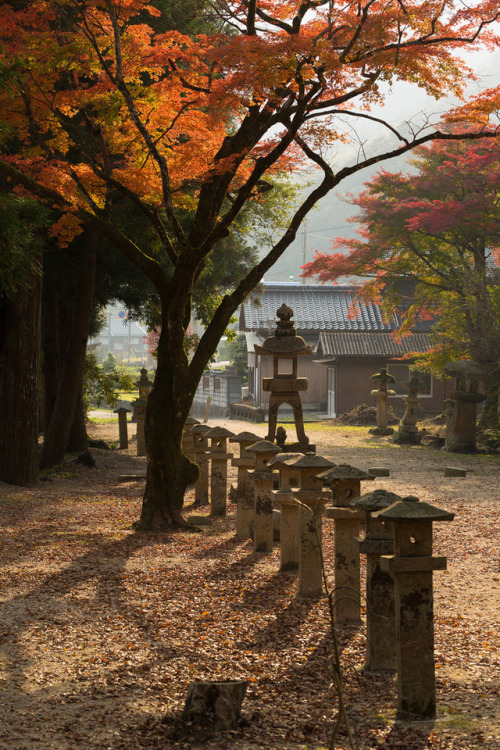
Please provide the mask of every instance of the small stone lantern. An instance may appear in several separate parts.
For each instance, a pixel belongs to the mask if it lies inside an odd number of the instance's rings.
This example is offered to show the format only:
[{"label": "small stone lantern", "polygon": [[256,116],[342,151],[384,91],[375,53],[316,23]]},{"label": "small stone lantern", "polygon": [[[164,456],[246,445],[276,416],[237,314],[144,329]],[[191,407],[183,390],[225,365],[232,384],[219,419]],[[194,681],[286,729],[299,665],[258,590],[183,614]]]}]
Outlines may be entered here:
[{"label": "small stone lantern", "polygon": [[365,538],[359,541],[359,551],[367,555],[366,588],[366,623],[367,635],[366,658],[364,668],[366,672],[394,671],[396,664],[396,643],[394,585],[392,576],[381,568],[380,559],[382,555],[392,554],[394,547],[393,536],[390,529],[374,516],[375,511],[381,510],[402,499],[398,494],[379,489],[351,501],[351,507],[365,512],[366,532]]},{"label": "small stone lantern", "polygon": [[400,422],[397,433],[394,437],[394,442],[402,444],[411,444],[415,445],[420,444],[421,440],[417,425],[418,392],[424,388],[424,384],[417,375],[413,374],[405,385],[409,394],[402,397],[406,405],[405,412]]},{"label": "small stone lantern", "polygon": [[246,449],[245,453],[255,456],[255,469],[247,474],[255,485],[254,496],[254,552],[271,553],[273,549],[273,495],[272,495],[274,476],[268,464],[272,457],[282,451],[277,445],[267,440],[260,440]]},{"label": "small stone lantern", "polygon": [[318,474],[333,466],[332,462],[325,458],[312,454],[306,454],[293,464],[294,468],[299,470],[300,478],[300,488],[292,490],[293,496],[299,503],[299,532],[300,536],[299,557],[299,584],[298,595],[302,597],[320,597],[323,591],[322,548],[322,514],[324,505],[328,502],[330,493],[324,490]]},{"label": "small stone lantern", "polygon": [[201,423],[190,415],[186,420],[184,429],[182,437],[182,448],[184,455],[192,461],[194,460],[194,443],[193,439],[192,432],[193,427]]},{"label": "small stone lantern", "polygon": [[309,387],[307,378],[297,378],[297,356],[312,355],[313,351],[305,342],[303,338],[297,335],[292,320],[293,310],[283,303],[277,311],[278,321],[274,336],[268,337],[261,346],[255,345],[256,354],[273,357],[273,378],[263,378],[263,390],[270,392],[269,409],[269,426],[267,440],[274,442],[276,435],[278,408],[283,404],[292,406],[298,442],[305,450],[314,450],[309,445],[309,439],[305,435],[300,391],[305,391]]},{"label": "small stone lantern", "polygon": [[227,488],[228,460],[231,459],[233,454],[227,452],[227,439],[235,435],[225,428],[216,426],[212,428],[205,434],[210,440],[210,449],[209,458],[211,461],[211,472],[210,503],[211,507],[210,514],[213,517],[221,517],[226,515],[227,505]]},{"label": "small stone lantern", "polygon": [[254,468],[255,464],[254,457],[248,454],[245,454],[246,448],[259,441],[260,437],[253,433],[244,431],[229,439],[229,443],[237,443],[239,446],[239,456],[232,459],[231,464],[238,469],[237,475],[236,498],[237,509],[236,512],[236,536],[247,540],[250,536],[250,525],[254,515],[254,496],[255,492],[253,483],[248,476],[248,471]]},{"label": "small stone lantern", "polygon": [[209,504],[209,474],[208,470],[209,466],[208,456],[209,452],[209,444],[207,434],[211,429],[207,424],[195,424],[189,432],[193,442],[193,461],[199,466],[199,477],[195,484],[195,495],[194,506],[205,506]]},{"label": "small stone lantern", "polygon": [[293,465],[302,457],[303,453],[281,453],[275,455],[269,462],[269,466],[279,471],[280,478],[279,489],[273,492],[275,503],[280,506],[280,572],[297,571],[299,566],[299,532],[298,515],[299,507],[297,501],[293,496],[293,489],[299,487],[300,479],[299,470]]},{"label": "small stone lantern", "polygon": [[374,514],[378,522],[390,523],[394,532],[394,555],[381,557],[381,569],[393,575],[395,580],[395,600],[396,606],[398,717],[402,719],[433,719],[436,715],[436,702],[434,650],[433,594],[432,577],[433,570],[446,570],[446,557],[432,557],[432,524],[436,521],[452,521],[455,514],[437,508],[414,497],[409,496]]},{"label": "small stone lantern", "polygon": [[395,378],[387,372],[387,368],[381,368],[380,372],[371,376],[371,381],[377,384],[378,388],[371,391],[371,395],[377,396],[376,406],[377,412],[377,427],[368,431],[373,434],[388,435],[393,433],[393,429],[388,427],[387,400],[389,395],[395,395],[395,391],[388,389],[388,384],[395,383]]},{"label": "small stone lantern", "polygon": [[139,389],[139,397],[132,402],[136,414],[137,428],[137,432],[136,436],[137,442],[137,456],[146,456],[145,433],[145,419],[147,399],[154,383],[148,379],[147,374],[148,372],[146,368],[142,368],[140,372],[140,379],[133,384]]},{"label": "small stone lantern", "polygon": [[335,582],[334,611],[336,623],[356,623],[360,621],[361,614],[360,601],[360,556],[358,538],[360,531],[360,521],[364,514],[360,511],[349,507],[350,502],[360,496],[361,481],[373,480],[374,476],[348,464],[340,464],[319,475],[324,484],[332,489],[333,497],[333,507],[327,507],[326,516],[334,519],[335,559]]}]

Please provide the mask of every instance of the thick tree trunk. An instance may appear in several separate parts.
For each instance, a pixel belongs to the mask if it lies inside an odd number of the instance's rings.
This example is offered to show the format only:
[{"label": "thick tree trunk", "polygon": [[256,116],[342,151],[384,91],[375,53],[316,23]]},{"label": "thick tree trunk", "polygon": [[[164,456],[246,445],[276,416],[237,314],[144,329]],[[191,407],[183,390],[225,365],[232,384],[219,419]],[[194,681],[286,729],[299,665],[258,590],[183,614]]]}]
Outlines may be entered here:
[{"label": "thick tree trunk", "polygon": [[29,485],[38,483],[38,425],[40,346],[41,282],[41,276],[34,274],[28,287],[19,290],[13,299],[0,298],[0,480],[17,485]]},{"label": "thick tree trunk", "polygon": [[86,451],[88,448],[88,436],[86,426],[86,419],[85,408],[83,400],[82,389],[80,388],[74,412],[73,419],[68,440],[67,452],[72,453],[78,453]]},{"label": "thick tree trunk", "polygon": [[86,348],[90,327],[94,295],[96,264],[97,238],[90,233],[86,247],[78,298],[72,331],[66,350],[57,386],[57,392],[49,422],[46,426],[40,466],[43,468],[61,463],[67,450],[76,406],[81,389],[83,369],[85,360]]},{"label": "thick tree trunk", "polygon": [[181,526],[185,525],[181,512],[186,488],[195,482],[199,475],[198,467],[182,453],[182,434],[191,406],[196,386],[187,375],[187,361],[183,350],[173,355],[168,346],[166,331],[168,327],[164,325],[158,346],[157,370],[153,387],[148,399],[145,428],[147,453],[148,457],[146,485],[143,500],[141,516],[135,527],[139,530],[161,530],[173,525]]}]

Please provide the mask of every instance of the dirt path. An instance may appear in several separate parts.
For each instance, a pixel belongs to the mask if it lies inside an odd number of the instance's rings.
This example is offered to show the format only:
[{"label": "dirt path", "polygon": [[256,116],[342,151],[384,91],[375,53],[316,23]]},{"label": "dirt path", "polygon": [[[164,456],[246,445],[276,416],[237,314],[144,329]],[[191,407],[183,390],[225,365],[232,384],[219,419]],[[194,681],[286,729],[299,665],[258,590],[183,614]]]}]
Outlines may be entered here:
[{"label": "dirt path", "polygon": [[[68,463],[62,473],[29,491],[0,484],[1,551],[0,556],[0,746],[21,750],[192,748],[197,743],[172,731],[172,721],[181,709],[189,682],[197,678],[250,680],[242,724],[230,735],[206,739],[202,746],[216,749],[281,748],[310,750],[327,746],[336,706],[328,665],[329,637],[326,601],[297,600],[295,576],[278,574],[279,550],[265,556],[253,554],[250,543],[234,539],[234,506],[229,506],[228,518],[215,521],[201,533],[137,534],[129,528],[140,512],[142,482],[118,482],[118,475],[144,473],[145,461],[134,456],[134,442],[127,452],[92,450],[98,468],[90,471]],[[380,464],[391,468],[391,477],[369,484],[417,496],[457,514],[452,524],[436,524],[435,552],[448,557],[448,571],[435,573],[436,665],[439,713],[434,725],[394,724],[395,687],[393,678],[362,675],[356,668],[364,661],[365,628],[340,630],[347,696],[360,750],[500,748],[499,705],[499,593],[498,538],[500,498],[500,467],[498,457],[453,457],[431,449],[398,447],[353,428],[326,431],[319,425],[306,429],[322,455],[365,468]],[[326,567],[332,584],[333,529],[327,519],[324,528]],[[465,479],[444,479],[444,467],[457,464],[469,470]],[[94,436],[117,441],[117,425],[93,427]],[[263,437],[265,426],[219,421],[235,432],[250,429]]]}]

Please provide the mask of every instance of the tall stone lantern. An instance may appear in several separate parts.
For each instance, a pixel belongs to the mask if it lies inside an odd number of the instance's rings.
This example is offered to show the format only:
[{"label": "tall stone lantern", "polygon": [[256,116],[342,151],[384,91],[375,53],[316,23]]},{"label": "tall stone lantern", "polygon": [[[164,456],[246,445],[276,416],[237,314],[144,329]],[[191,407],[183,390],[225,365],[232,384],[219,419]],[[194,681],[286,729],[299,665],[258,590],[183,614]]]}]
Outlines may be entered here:
[{"label": "tall stone lantern", "polygon": [[145,419],[147,399],[154,383],[148,379],[148,372],[146,368],[142,368],[140,372],[140,379],[133,384],[139,389],[139,397],[132,402],[136,414],[137,426],[137,456],[146,456],[145,433]]},{"label": "tall stone lantern", "polygon": [[305,342],[303,338],[297,335],[292,319],[294,311],[284,303],[277,311],[278,322],[274,335],[267,338],[261,346],[255,345],[256,354],[273,357],[273,378],[263,378],[263,390],[270,392],[269,409],[269,426],[267,440],[275,442],[276,434],[278,409],[283,404],[291,405],[293,412],[296,432],[299,445],[293,445],[294,450],[300,446],[305,452],[312,451],[312,446],[309,446],[309,438],[305,435],[300,391],[305,391],[309,387],[307,378],[297,378],[297,356],[309,355],[314,354],[312,350]]},{"label": "tall stone lantern", "polygon": [[377,417],[377,427],[368,431],[373,434],[388,435],[393,433],[393,429],[388,427],[387,400],[389,395],[395,395],[395,391],[388,388],[388,385],[395,383],[395,378],[387,372],[387,368],[381,368],[380,372],[376,373],[371,376],[371,381],[379,387],[371,390],[371,394],[377,397],[376,403]]}]

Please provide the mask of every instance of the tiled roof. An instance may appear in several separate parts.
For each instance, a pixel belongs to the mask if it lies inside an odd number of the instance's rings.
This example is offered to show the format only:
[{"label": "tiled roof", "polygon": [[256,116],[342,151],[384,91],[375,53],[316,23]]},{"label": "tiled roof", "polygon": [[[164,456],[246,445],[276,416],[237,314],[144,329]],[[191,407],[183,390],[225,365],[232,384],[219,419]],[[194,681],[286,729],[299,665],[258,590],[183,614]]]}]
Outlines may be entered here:
[{"label": "tiled roof", "polygon": [[337,332],[320,332],[317,352],[318,360],[339,356],[400,356],[414,352],[426,352],[432,345],[429,335],[425,333],[415,333],[400,339],[393,338],[389,332]]},{"label": "tiled roof", "polygon": [[[240,331],[274,331],[276,323],[276,312],[283,302],[293,309],[295,326],[298,331],[356,331],[389,332],[397,329],[401,322],[395,319],[389,322],[384,320],[379,306],[367,303],[356,299],[357,287],[338,286],[316,286],[293,283],[266,284],[259,306],[249,301],[243,304],[240,311]],[[429,330],[426,325],[423,330]]]}]

